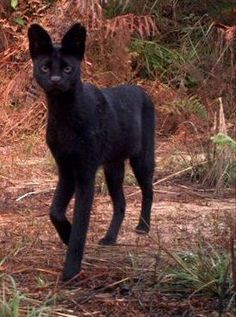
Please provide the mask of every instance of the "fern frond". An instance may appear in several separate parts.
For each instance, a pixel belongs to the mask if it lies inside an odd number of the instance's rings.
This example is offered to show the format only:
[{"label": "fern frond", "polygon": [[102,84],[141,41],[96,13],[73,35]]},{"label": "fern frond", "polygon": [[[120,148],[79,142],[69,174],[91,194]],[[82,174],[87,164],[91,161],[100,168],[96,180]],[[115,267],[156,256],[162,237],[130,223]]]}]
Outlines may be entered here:
[{"label": "fern frond", "polygon": [[205,106],[204,106],[196,95],[193,95],[189,97],[184,99],[175,101],[164,106],[164,108],[165,112],[169,113],[173,113],[180,116],[184,114],[189,115],[193,114],[201,118],[206,119],[207,117],[207,110]]},{"label": "fern frond", "polygon": [[207,118],[207,112],[206,108],[201,102],[197,96],[193,95],[194,96],[191,96],[185,100],[185,108],[191,115],[191,113],[196,115],[201,118]]}]

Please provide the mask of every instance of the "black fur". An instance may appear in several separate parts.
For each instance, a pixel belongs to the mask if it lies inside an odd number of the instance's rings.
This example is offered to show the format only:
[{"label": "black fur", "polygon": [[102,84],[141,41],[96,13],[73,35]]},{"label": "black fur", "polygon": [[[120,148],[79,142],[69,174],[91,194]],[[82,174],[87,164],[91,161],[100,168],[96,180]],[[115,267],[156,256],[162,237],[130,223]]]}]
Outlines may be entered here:
[{"label": "black fur", "polygon": [[[137,86],[127,85],[104,89],[99,89],[93,85],[81,83],[80,74],[80,63],[83,58],[85,47],[86,31],[84,27],[77,23],[65,34],[60,45],[53,44],[49,35],[41,26],[34,24],[30,27],[28,32],[30,52],[34,68],[34,75],[39,85],[44,89],[48,104],[48,117],[46,141],[58,165],[59,179],[50,212],[50,217],[61,239],[68,247],[63,276],[65,280],[70,279],[80,272],[81,264],[89,221],[94,192],[95,174],[101,164],[104,168],[107,185],[113,202],[113,218],[106,234],[99,244],[115,244],[125,211],[125,200],[122,188],[124,173],[124,161],[129,158],[133,170],[142,191],[142,207],[138,225],[136,228],[137,232],[149,232],[150,216],[153,194],[152,185],[154,165],[154,107],[148,96]],[[72,226],[65,216],[66,207],[75,192],[75,199],[73,223]]]}]

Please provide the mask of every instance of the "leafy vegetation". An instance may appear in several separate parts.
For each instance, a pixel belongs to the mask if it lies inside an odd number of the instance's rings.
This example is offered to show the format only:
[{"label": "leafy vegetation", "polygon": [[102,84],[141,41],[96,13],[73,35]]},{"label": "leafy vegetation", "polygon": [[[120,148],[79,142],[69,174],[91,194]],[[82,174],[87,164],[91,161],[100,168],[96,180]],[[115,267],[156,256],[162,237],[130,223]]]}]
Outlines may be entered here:
[{"label": "leafy vegetation", "polygon": [[202,104],[197,96],[193,95],[193,96],[188,97],[180,100],[176,100],[171,103],[167,104],[163,106],[163,110],[167,113],[171,113],[177,116],[181,116],[184,120],[184,118],[188,119],[191,114],[198,116],[199,118],[206,119],[208,115],[206,107]]},{"label": "leafy vegetation", "polygon": [[218,134],[212,137],[212,139],[213,143],[217,145],[222,148],[223,147],[227,146],[231,148],[233,150],[235,150],[236,148],[236,141],[232,139],[232,138],[227,135],[226,135],[223,133],[218,133]]},{"label": "leafy vegetation", "polygon": [[183,66],[186,62],[184,58],[177,50],[171,49],[154,41],[148,41],[139,39],[135,39],[131,46],[131,50],[138,54],[140,71],[140,75],[154,79],[158,77],[162,80],[167,83],[171,82],[175,80],[182,75],[182,78],[184,81],[188,74],[184,74]]},{"label": "leafy vegetation", "polygon": [[[232,292],[233,286],[232,273],[230,269],[230,255],[223,252],[218,252],[214,250],[208,250],[210,246],[202,245],[199,249],[197,254],[196,251],[190,252],[190,251],[172,255],[178,265],[170,266],[165,273],[168,275],[169,279],[164,288],[166,290],[175,292],[178,294],[188,293],[190,297],[194,294],[200,293],[202,296],[206,295],[226,299],[229,305],[231,305],[235,294]],[[226,309],[232,308],[231,306]]]},{"label": "leafy vegetation", "polygon": [[212,161],[211,168],[207,172],[205,176],[205,180],[206,180],[214,185],[218,191],[221,191],[223,187],[235,186],[236,180],[236,157],[235,153],[236,149],[236,142],[232,138],[225,134],[220,132],[211,138],[214,145],[214,157]]},{"label": "leafy vegetation", "polygon": [[11,7],[14,9],[16,9],[18,5],[18,0],[11,0]]},{"label": "leafy vegetation", "polygon": [[47,303],[43,303],[38,306],[38,305],[33,304],[34,301],[23,294],[18,290],[16,283],[13,277],[9,275],[2,274],[0,277],[0,282],[2,286],[1,292],[0,305],[0,316],[9,317],[17,317],[22,316],[23,313],[25,317],[47,317],[51,315],[52,307],[48,306],[47,307]]}]

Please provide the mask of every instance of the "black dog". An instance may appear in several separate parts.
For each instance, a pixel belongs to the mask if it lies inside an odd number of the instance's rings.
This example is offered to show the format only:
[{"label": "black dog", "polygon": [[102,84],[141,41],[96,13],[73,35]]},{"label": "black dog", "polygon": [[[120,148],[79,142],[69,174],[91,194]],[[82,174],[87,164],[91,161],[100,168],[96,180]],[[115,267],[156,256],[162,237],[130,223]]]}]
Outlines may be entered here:
[{"label": "black dog", "polygon": [[[70,279],[80,272],[81,264],[89,221],[94,192],[95,175],[99,166],[103,164],[108,189],[113,202],[114,209],[111,223],[105,237],[99,241],[101,245],[115,244],[125,211],[125,201],[122,186],[124,175],[124,162],[128,157],[142,192],[142,210],[136,231],[141,233],[149,232],[151,207],[153,196],[152,184],[154,167],[154,106],[142,89],[136,86],[127,85],[101,90],[92,85],[82,83],[80,75],[80,65],[84,55],[86,35],[86,28],[77,23],[65,34],[60,45],[53,45],[50,36],[41,26],[34,24],[28,30],[29,48],[34,68],[34,75],[38,83],[45,92],[48,104],[47,143],[57,163],[59,174],[59,180],[50,211],[50,217],[61,239],[68,247],[63,276],[64,280]],[[75,192],[75,203],[73,221],[72,226],[65,216],[66,207]]]}]

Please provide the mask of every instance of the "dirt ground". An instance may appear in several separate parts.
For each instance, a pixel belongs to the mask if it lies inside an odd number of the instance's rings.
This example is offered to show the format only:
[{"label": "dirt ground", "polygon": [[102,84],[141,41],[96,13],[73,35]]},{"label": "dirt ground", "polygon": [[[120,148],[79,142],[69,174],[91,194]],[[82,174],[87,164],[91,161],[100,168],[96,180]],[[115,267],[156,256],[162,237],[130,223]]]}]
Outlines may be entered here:
[{"label": "dirt ground", "polygon": [[[103,184],[97,185],[81,276],[81,280],[71,285],[61,283],[60,279],[66,248],[59,240],[49,220],[48,212],[57,178],[54,164],[44,143],[33,140],[29,142],[0,148],[0,164],[1,168],[0,179],[0,262],[0,272],[13,277],[19,290],[29,299],[23,299],[22,316],[29,305],[40,306],[54,306],[53,310],[43,316],[153,316],[217,316],[215,302],[197,296],[191,299],[185,296],[175,296],[159,289],[159,279],[171,261],[162,249],[174,252],[193,250],[201,237],[213,244],[227,247],[228,228],[227,223],[228,216],[236,215],[235,196],[231,193],[216,197],[212,191],[195,186],[187,180],[183,181],[173,179],[154,185],[155,195],[153,207],[151,233],[147,236],[140,236],[133,232],[139,216],[141,195],[132,178],[126,181],[125,192],[127,199],[127,208],[126,217],[119,236],[118,245],[113,247],[102,247],[97,245],[98,240],[103,236],[110,220],[112,208],[109,197]],[[160,180],[164,174],[158,170],[158,161],[155,181]],[[10,282],[6,279],[5,284],[11,289]],[[69,218],[72,212],[72,203],[69,209]],[[229,313],[224,316],[234,316]]]}]

